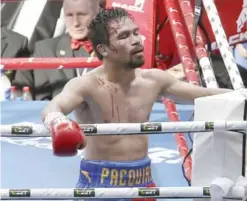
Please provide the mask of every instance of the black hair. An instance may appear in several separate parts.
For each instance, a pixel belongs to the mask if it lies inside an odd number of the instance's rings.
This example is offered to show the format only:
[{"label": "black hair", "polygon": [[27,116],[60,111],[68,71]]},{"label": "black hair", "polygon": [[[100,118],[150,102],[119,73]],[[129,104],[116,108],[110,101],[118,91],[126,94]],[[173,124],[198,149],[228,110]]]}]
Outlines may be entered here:
[{"label": "black hair", "polygon": [[132,16],[125,9],[118,7],[111,7],[113,8],[102,9],[91,22],[89,26],[89,40],[92,42],[94,50],[99,60],[103,60],[103,56],[97,51],[97,45],[101,44],[110,45],[109,36],[109,24],[114,20],[115,20],[127,17],[132,19]]}]

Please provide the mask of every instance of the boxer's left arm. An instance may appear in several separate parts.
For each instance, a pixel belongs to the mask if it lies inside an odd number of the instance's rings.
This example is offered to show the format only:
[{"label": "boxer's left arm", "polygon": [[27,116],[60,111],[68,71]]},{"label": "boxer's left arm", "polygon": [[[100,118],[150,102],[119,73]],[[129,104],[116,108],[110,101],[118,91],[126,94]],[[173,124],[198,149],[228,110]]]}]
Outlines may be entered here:
[{"label": "boxer's left arm", "polygon": [[152,73],[154,78],[157,82],[158,85],[160,82],[160,95],[166,96],[171,98],[177,101],[180,101],[188,103],[193,103],[196,98],[214,95],[230,92],[233,91],[229,89],[217,88],[206,88],[192,84],[176,79],[175,77],[168,73],[164,71],[158,70],[155,69]]}]

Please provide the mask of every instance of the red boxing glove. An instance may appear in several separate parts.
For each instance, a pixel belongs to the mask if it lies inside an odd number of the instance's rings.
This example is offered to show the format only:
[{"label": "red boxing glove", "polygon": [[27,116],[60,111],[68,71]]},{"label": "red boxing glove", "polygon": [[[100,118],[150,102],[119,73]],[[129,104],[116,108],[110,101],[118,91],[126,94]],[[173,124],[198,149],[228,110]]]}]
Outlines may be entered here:
[{"label": "red boxing glove", "polygon": [[48,114],[45,120],[45,124],[48,129],[49,129],[52,136],[53,153],[57,156],[73,156],[77,154],[78,150],[85,147],[85,135],[83,131],[81,130],[79,125],[75,122],[71,120],[66,117],[61,113],[55,112],[57,113],[52,113]]}]

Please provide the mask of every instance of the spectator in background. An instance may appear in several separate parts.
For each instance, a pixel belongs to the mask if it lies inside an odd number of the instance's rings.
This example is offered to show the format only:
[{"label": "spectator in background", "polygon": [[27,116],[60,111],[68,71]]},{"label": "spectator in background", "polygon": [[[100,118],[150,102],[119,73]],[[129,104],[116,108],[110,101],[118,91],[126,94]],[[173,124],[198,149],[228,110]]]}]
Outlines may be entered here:
[{"label": "spectator in background", "polygon": [[[8,29],[5,27],[1,27],[1,58],[14,58],[27,57],[29,56],[28,43],[28,39],[24,36],[20,34]],[[8,77],[11,82],[14,76],[14,71],[7,70],[5,73]]]},{"label": "spectator in background", "polygon": [[239,71],[240,73],[244,84],[247,89],[247,43],[242,43],[244,44],[240,44],[236,45],[236,46],[234,50],[234,54],[236,62],[239,66],[238,65]]},{"label": "spectator in background", "polygon": [[[63,4],[64,14],[64,19],[67,31],[68,32],[52,39],[47,39],[42,41],[36,42],[34,50],[33,57],[59,57],[63,58],[68,57],[88,57],[93,55],[93,49],[91,43],[87,39],[88,30],[87,27],[91,21],[100,10],[99,0],[64,0]],[[50,100],[59,93],[60,93],[66,83],[72,78],[76,76],[80,76],[83,69],[61,69],[57,70],[45,70],[23,71],[18,71],[14,81],[12,83],[20,89],[24,86],[30,86],[32,91],[33,99],[36,100]]]}]

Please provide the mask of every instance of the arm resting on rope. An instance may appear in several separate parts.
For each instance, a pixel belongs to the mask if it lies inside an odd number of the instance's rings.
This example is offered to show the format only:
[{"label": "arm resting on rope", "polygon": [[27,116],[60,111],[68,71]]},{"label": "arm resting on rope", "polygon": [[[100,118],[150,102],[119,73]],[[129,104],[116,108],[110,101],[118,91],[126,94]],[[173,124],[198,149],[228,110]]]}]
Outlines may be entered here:
[{"label": "arm resting on rope", "polygon": [[81,104],[84,102],[84,98],[87,94],[91,87],[89,80],[87,75],[84,76],[74,78],[67,83],[61,93],[54,98],[47,106],[44,110],[42,114],[42,119],[45,125],[49,130],[52,136],[53,144],[53,151],[55,155],[60,156],[73,156],[77,154],[77,150],[86,147],[86,141],[84,133],[80,128],[80,126],[75,122],[64,116],[70,113]]},{"label": "arm resting on rope", "polygon": [[195,99],[201,97],[209,96],[214,95],[230,92],[233,91],[229,89],[225,89],[213,88],[215,89],[210,88],[206,88],[198,86],[185,82],[181,81],[177,79],[173,76],[165,71],[154,69],[152,73],[155,80],[161,83],[161,95],[168,97],[170,97],[176,101],[180,101],[193,104]]}]

